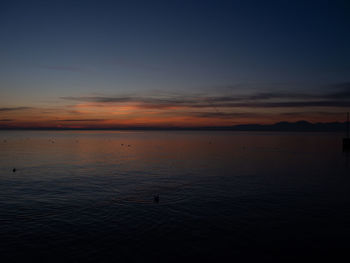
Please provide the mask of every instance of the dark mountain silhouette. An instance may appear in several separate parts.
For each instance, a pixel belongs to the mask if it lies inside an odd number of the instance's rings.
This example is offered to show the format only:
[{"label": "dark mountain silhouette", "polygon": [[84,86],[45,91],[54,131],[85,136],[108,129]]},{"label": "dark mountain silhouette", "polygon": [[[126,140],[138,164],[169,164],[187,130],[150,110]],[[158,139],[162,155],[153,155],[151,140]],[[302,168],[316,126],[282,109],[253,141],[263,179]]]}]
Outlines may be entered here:
[{"label": "dark mountain silhouette", "polygon": [[252,124],[232,126],[232,130],[245,131],[345,131],[346,123],[337,122],[327,123],[313,123],[306,121],[302,120],[295,122],[280,122],[273,124],[264,125],[260,124]]}]

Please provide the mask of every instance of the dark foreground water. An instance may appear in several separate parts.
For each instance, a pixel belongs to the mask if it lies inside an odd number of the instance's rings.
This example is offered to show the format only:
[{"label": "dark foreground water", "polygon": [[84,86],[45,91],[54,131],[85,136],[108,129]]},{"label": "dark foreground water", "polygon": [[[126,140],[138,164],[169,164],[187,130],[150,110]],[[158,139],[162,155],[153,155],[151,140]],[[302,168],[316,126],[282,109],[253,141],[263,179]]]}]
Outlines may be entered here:
[{"label": "dark foreground water", "polygon": [[[349,157],[341,151],[341,134],[314,133],[196,132],[153,132],[49,131],[0,131],[0,262],[144,262],[148,260],[155,262],[207,261],[218,262],[281,262],[308,259],[312,262],[325,258],[331,260],[342,258],[342,262],[349,262],[350,226],[350,178]],[[159,203],[155,203],[153,196],[159,194]]]}]

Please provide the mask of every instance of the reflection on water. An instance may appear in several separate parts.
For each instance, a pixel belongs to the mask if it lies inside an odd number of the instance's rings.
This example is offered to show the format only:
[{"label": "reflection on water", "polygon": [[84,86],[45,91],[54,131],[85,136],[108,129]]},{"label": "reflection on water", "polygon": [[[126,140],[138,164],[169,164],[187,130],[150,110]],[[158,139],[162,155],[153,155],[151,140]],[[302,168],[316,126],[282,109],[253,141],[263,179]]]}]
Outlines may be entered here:
[{"label": "reflection on water", "polygon": [[[298,259],[302,257],[319,258],[341,256],[347,256],[346,250],[350,232],[350,176],[347,155],[342,152],[342,134],[312,133],[194,132],[157,132],[49,131],[0,131],[0,253],[6,261],[19,261],[26,259],[48,261],[94,262],[119,260],[123,262],[146,260],[174,262],[186,259],[216,261],[226,258],[264,261]],[[154,201],[154,195],[159,195],[159,203]]]}]

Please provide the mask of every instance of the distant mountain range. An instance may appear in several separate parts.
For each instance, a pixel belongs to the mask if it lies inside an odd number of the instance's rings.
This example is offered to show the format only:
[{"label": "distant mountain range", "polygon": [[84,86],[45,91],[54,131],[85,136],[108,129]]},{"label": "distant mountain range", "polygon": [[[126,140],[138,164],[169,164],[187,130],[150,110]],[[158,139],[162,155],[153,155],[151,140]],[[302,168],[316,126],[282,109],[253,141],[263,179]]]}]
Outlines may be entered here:
[{"label": "distant mountain range", "polygon": [[76,128],[54,128],[50,127],[42,128],[29,127],[25,128],[18,128],[12,127],[0,126],[0,130],[205,130],[212,131],[216,130],[239,131],[286,131],[284,132],[292,131],[301,132],[316,131],[339,132],[346,132],[346,122],[319,123],[313,123],[306,121],[302,120],[295,122],[288,122],[284,121],[273,124],[246,124],[230,126],[219,126],[197,127],[151,127],[147,126],[129,127],[124,127],[98,128],[99,127],[93,128],[78,129]]},{"label": "distant mountain range", "polygon": [[301,120],[296,122],[288,122],[284,121],[273,124],[248,124],[232,126],[227,128],[228,130],[245,131],[346,131],[346,122],[319,123],[313,123],[306,121]]}]

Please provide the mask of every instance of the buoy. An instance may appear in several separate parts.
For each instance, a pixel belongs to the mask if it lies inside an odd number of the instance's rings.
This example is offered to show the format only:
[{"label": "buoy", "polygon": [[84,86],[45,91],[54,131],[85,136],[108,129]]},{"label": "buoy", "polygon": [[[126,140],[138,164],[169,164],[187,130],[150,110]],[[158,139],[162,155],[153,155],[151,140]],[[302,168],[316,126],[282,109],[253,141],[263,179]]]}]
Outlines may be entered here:
[{"label": "buoy", "polygon": [[154,196],[154,201],[155,203],[159,203],[159,194],[155,195]]},{"label": "buoy", "polygon": [[12,168],[14,169],[11,171],[16,172],[16,168]]}]

